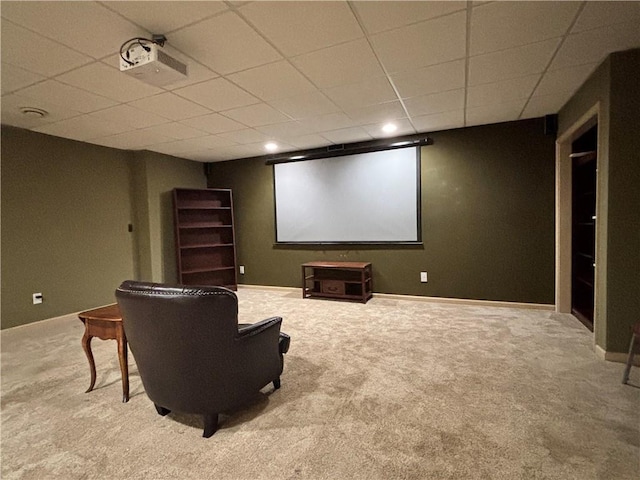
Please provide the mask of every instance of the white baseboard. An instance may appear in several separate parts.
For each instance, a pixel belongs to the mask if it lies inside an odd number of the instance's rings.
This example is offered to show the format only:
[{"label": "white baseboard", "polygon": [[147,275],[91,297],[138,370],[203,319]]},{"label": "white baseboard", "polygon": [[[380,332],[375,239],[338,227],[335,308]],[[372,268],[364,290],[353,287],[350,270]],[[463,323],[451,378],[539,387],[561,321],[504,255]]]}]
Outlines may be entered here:
[{"label": "white baseboard", "polygon": [[38,320],[24,324],[18,325],[1,330],[4,331],[11,331],[22,328],[44,323],[45,322],[50,322],[58,320],[63,320],[67,319],[67,317],[71,318],[75,317],[77,320],[77,314],[72,313],[69,314]]},{"label": "white baseboard", "polygon": [[420,296],[394,294],[374,293],[373,297],[387,298],[403,300],[421,301],[435,303],[439,303],[474,306],[499,307],[520,308],[542,310],[555,311],[555,305],[545,304],[539,304],[515,302],[466,299],[452,298]]},{"label": "white baseboard", "polygon": [[238,289],[250,289],[267,290],[271,290],[285,292],[299,292],[301,296],[301,291],[300,287],[292,287],[272,286],[262,285],[242,284],[238,284]]},{"label": "white baseboard", "polygon": [[[461,305],[496,307],[521,308],[551,311],[555,311],[555,305],[501,301],[479,300],[421,296],[395,294],[373,293],[373,298],[384,298],[402,300],[421,301],[435,303],[441,303]],[[301,287],[289,287],[273,286],[257,285],[239,284],[238,288],[258,289],[295,292],[301,292]]]},{"label": "white baseboard", "polygon": [[[601,347],[599,345],[595,345],[595,351],[597,356],[602,360],[619,363],[626,363],[628,358],[628,353],[616,352],[610,352],[606,351]],[[640,368],[640,354],[635,354],[633,365]]]},{"label": "white baseboard", "polygon": [[31,326],[45,322],[50,322],[58,320],[74,319],[79,320],[78,315],[79,314],[85,311],[104,307],[113,304],[114,302],[111,303],[91,308],[84,309],[80,311],[49,318],[38,320],[24,324],[19,325],[2,329],[2,331],[7,331],[21,328]]}]

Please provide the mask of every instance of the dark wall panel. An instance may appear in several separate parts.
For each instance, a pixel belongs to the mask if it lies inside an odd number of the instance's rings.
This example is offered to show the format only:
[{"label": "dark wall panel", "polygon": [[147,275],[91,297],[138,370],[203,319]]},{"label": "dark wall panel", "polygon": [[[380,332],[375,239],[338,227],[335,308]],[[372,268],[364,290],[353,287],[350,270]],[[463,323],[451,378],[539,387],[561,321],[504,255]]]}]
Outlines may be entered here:
[{"label": "dark wall panel", "polygon": [[[36,133],[2,125],[2,189],[2,328],[11,327],[115,302],[114,291],[121,281],[133,277],[133,236],[128,231],[132,210],[129,185],[130,173],[129,167],[130,155],[126,152]],[[44,299],[42,304],[32,305],[32,293],[42,292]]]},{"label": "dark wall panel", "polygon": [[[240,283],[285,286],[300,286],[300,263],[314,260],[371,261],[374,265],[374,292],[553,304],[554,300],[554,138],[544,134],[544,122],[541,118],[530,120],[432,133],[435,144],[422,149],[422,213],[423,247],[335,247],[297,248],[275,246],[273,183],[272,167],[257,159],[213,163],[208,186],[233,189],[237,227],[238,263],[246,267],[246,274],[240,277]],[[420,283],[419,271],[428,271],[429,283]]]}]

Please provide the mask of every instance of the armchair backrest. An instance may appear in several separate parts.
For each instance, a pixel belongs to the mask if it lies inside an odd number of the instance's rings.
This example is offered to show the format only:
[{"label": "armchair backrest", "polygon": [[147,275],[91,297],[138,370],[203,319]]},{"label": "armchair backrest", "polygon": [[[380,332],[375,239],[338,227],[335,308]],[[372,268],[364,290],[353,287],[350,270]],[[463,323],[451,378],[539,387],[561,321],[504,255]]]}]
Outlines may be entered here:
[{"label": "armchair backrest", "polygon": [[212,404],[220,411],[236,402],[244,393],[236,380],[236,369],[234,363],[238,360],[233,351],[238,333],[237,313],[238,303],[235,293],[223,287],[197,287],[171,286],[142,282],[126,281],[116,291],[116,297],[121,310],[125,332],[147,395],[154,403],[173,410],[195,413],[211,411]]}]

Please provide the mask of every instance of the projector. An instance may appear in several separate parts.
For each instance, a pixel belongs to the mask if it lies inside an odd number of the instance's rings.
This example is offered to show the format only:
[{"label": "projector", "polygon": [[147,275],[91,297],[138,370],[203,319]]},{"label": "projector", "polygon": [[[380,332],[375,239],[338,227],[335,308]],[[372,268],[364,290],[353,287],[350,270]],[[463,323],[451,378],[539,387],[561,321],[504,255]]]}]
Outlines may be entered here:
[{"label": "projector", "polygon": [[166,53],[155,43],[138,43],[130,46],[124,54],[129,63],[121,55],[120,62],[120,71],[127,73],[129,75],[142,81],[157,86],[163,86],[183,80],[187,78],[187,65],[170,56]]}]

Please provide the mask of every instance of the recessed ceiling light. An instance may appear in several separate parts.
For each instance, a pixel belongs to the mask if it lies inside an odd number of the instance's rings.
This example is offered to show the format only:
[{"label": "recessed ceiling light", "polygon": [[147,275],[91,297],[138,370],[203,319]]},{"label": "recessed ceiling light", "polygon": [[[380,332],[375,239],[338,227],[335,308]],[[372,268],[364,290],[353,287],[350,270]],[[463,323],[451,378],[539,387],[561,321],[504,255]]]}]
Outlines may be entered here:
[{"label": "recessed ceiling light", "polygon": [[275,142],[269,142],[265,144],[264,147],[267,151],[273,152],[277,150],[278,146]]},{"label": "recessed ceiling light", "polygon": [[297,160],[305,158],[305,155],[294,155],[296,156],[291,156],[290,159],[293,160]]},{"label": "recessed ceiling light", "polygon": [[42,118],[48,115],[48,112],[42,109],[34,107],[21,107],[20,112],[24,115],[31,118]]},{"label": "recessed ceiling light", "polygon": [[386,123],[382,128],[383,132],[388,133],[392,133],[396,131],[397,130],[397,126],[395,124],[391,123]]}]

